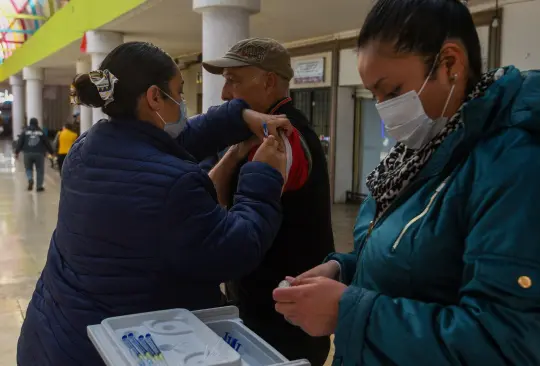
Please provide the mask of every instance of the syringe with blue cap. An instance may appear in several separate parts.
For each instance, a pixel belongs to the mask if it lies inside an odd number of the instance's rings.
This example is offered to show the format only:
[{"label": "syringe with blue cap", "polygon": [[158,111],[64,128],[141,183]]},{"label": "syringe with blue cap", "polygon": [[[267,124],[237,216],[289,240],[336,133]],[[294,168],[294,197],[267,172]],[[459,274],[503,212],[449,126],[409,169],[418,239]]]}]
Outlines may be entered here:
[{"label": "syringe with blue cap", "polygon": [[163,355],[159,349],[155,344],[152,339],[150,334],[147,334],[148,338],[146,338],[142,335],[139,335],[138,340],[145,350],[147,355],[151,355],[152,359],[156,361],[159,364],[167,364],[165,359]]},{"label": "syringe with blue cap", "polygon": [[269,137],[269,133],[268,128],[266,121],[263,121],[263,129],[264,137],[267,138]]},{"label": "syringe with blue cap", "polygon": [[133,347],[137,350],[139,354],[141,354],[146,363],[146,365],[154,365],[154,359],[150,353],[148,353],[135,337],[133,333],[129,333],[127,336],[128,341],[132,344]]},{"label": "syringe with blue cap", "polygon": [[128,339],[128,335],[124,335],[123,337],[122,335],[122,341],[126,347],[130,350],[130,352],[134,357],[138,359],[138,366],[145,366],[147,365],[145,356],[142,354],[140,352]]},{"label": "syringe with blue cap", "polygon": [[[147,333],[145,337],[145,340],[147,344],[152,350],[154,352],[158,359],[162,361],[166,364],[168,364],[167,363],[162,352],[161,351],[154,341],[150,333]],[[142,337],[141,335],[139,338]]]}]

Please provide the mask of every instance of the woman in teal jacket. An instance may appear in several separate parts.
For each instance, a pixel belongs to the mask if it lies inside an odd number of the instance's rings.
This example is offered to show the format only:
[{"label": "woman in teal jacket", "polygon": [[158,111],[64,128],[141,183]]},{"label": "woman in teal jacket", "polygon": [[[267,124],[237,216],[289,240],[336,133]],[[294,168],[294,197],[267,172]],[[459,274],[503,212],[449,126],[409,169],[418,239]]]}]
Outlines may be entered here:
[{"label": "woman in teal jacket", "polygon": [[359,71],[365,86],[373,92],[388,134],[399,142],[368,178],[367,183],[371,193],[361,207],[354,232],[355,248],[353,254],[331,254],[326,263],[294,279],[293,287],[275,290],[276,310],[314,337],[335,333],[335,365],[425,365],[432,366],[455,365],[540,365],[540,72],[522,72],[512,66],[481,74],[480,45],[472,18],[466,6],[456,0],[379,0],[368,16],[358,38]]}]

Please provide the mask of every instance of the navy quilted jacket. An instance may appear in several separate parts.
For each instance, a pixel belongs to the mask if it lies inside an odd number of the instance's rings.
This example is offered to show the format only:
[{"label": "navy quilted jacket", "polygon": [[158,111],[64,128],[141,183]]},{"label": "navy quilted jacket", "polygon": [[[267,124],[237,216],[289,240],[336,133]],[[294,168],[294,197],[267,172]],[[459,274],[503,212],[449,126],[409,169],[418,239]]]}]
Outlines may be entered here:
[{"label": "navy quilted jacket", "polygon": [[236,100],[212,109],[206,114],[191,119],[177,141],[148,123],[139,121],[102,121],[81,137],[73,147],[64,164],[58,223],[51,240],[47,262],[34,292],[20,336],[17,355],[19,366],[54,365],[98,365],[103,364],[87,336],[86,325],[96,324],[108,317],[177,307],[193,309],[221,306],[219,283],[246,275],[258,265],[273,241],[281,222],[280,198],[282,179],[280,173],[264,163],[252,162],[243,167],[233,207],[228,211],[218,205],[213,184],[207,175],[197,166],[198,161],[248,137],[250,133],[241,116],[246,103]]}]

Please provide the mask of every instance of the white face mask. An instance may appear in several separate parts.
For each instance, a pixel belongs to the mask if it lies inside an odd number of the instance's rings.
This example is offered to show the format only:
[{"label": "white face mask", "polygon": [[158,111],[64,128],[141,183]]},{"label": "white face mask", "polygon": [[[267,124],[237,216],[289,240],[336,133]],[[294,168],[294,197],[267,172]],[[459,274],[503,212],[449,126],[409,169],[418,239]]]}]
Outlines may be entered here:
[{"label": "white face mask", "polygon": [[455,84],[453,84],[440,117],[433,121],[425,112],[419,96],[430,79],[435,68],[436,61],[418,93],[414,90],[401,95],[385,102],[376,104],[378,112],[385,126],[385,129],[389,136],[402,143],[412,149],[419,149],[431,140],[446,124],[449,118],[443,117],[445,113],[454,90]]},{"label": "white face mask", "polygon": [[171,122],[166,122],[156,110],[156,113],[161,120],[164,124],[164,131],[168,133],[172,138],[177,138],[185,126],[187,122],[187,109],[184,99],[179,102],[177,101],[168,94],[162,91],[165,95],[179,106],[179,117],[177,121]]}]

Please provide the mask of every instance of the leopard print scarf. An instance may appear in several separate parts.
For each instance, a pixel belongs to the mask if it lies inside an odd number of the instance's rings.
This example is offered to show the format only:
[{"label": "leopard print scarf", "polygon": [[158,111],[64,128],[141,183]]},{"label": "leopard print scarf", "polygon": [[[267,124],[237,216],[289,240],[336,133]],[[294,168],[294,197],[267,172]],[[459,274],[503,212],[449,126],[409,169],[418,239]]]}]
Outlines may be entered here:
[{"label": "leopard print scarf", "polygon": [[376,220],[391,205],[394,200],[403,190],[416,176],[425,165],[432,155],[448,136],[463,126],[461,115],[464,105],[474,99],[482,96],[492,83],[504,75],[504,69],[499,69],[483,74],[480,81],[476,85],[471,93],[466,97],[465,101],[455,115],[450,119],[442,130],[428,143],[418,150],[407,148],[403,143],[397,143],[390,152],[367,178],[366,184],[377,204],[377,215]]}]

